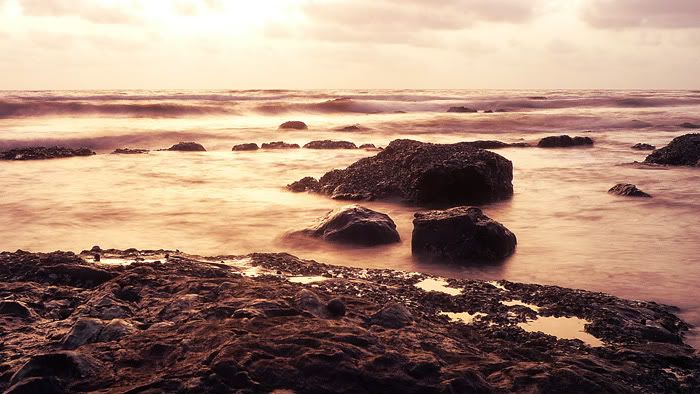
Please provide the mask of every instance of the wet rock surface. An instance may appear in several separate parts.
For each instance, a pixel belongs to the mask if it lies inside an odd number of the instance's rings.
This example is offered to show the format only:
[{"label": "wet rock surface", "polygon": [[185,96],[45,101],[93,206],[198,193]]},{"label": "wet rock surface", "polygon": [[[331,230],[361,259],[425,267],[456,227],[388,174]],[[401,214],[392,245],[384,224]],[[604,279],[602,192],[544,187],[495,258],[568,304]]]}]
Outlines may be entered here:
[{"label": "wet rock surface", "polygon": [[232,146],[232,151],[254,151],[259,149],[259,146],[255,143],[243,143],[245,144],[240,144]]},{"label": "wet rock surface", "polygon": [[638,143],[634,145],[631,148],[635,150],[655,150],[656,148],[656,146],[645,143]]},{"label": "wet rock surface", "polygon": [[55,146],[53,147],[32,147],[12,149],[0,152],[0,160],[16,160],[20,161],[29,160],[40,160],[75,157],[82,157],[95,155],[95,152],[87,148],[76,148],[78,149]]},{"label": "wet rock surface", "polygon": [[579,136],[571,137],[567,135],[563,135],[559,136],[549,136],[542,139],[538,142],[538,147],[547,148],[565,147],[586,146],[590,146],[594,144],[594,141],[589,137],[583,137]]},{"label": "wet rock surface", "polygon": [[412,251],[414,255],[428,259],[442,259],[457,263],[489,262],[502,260],[514,253],[517,243],[516,236],[504,226],[485,215],[479,208],[471,207],[457,207],[446,210],[438,210],[422,212],[417,212],[413,221],[414,227],[412,238]]},{"label": "wet rock surface", "polygon": [[609,193],[615,195],[621,196],[638,197],[648,198],[653,197],[639,189],[633,184],[617,184],[607,191]]},{"label": "wet rock surface", "polygon": [[508,198],[513,195],[512,176],[512,163],[500,155],[474,147],[468,142],[452,144],[434,144],[408,140],[395,140],[375,156],[362,159],[343,170],[333,170],[321,177],[315,191],[330,196],[335,199],[352,200],[398,199],[422,205],[442,205],[449,206],[496,201]]},{"label": "wet rock surface", "polygon": [[[497,287],[484,281],[448,279],[449,286],[462,289],[459,295],[422,290],[415,286],[426,275],[387,270],[370,270],[333,266],[299,259],[287,254],[203,257],[168,251],[132,251],[100,250],[104,260],[120,258],[133,262],[129,265],[93,265],[91,251],[78,256],[70,253],[0,253],[0,298],[25,304],[36,313],[36,321],[0,314],[0,391],[17,392],[240,392],[261,393],[284,389],[296,392],[401,392],[412,393],[485,392],[671,392],[690,393],[700,391],[700,359],[682,340],[688,326],[674,315],[674,308],[650,302],[628,301],[601,293],[501,281]],[[573,316],[588,320],[585,330],[604,341],[604,346],[591,347],[578,340],[566,340],[519,328],[518,324],[535,318],[537,313],[546,316]],[[63,273],[87,268],[108,273],[104,281],[89,287],[74,277],[52,276],[49,267],[64,266]],[[451,322],[439,312],[484,312],[484,316],[469,324]],[[65,340],[87,321],[100,327],[97,337],[89,331],[66,350]],[[285,278],[300,275],[322,275],[326,280],[310,284],[292,283]],[[525,307],[501,303],[516,299],[539,306],[539,313]],[[110,309],[122,309],[119,323],[101,314]],[[127,328],[105,338],[102,334],[113,324]],[[343,314],[330,312],[341,307],[328,307],[334,299],[346,306]],[[258,276],[244,275],[251,265],[259,270]],[[137,294],[120,300],[117,294]]]},{"label": "wet rock surface", "polygon": [[261,149],[297,149],[301,147],[298,144],[294,143],[286,143],[282,141],[276,141],[274,142],[264,143],[261,145]]},{"label": "wet rock surface", "polygon": [[304,145],[303,147],[309,149],[357,149],[357,147],[354,143],[347,141],[317,140],[319,141],[312,141]]},{"label": "wet rock surface", "polygon": [[167,149],[170,151],[196,152],[203,152],[207,150],[201,145],[195,142],[180,142]]},{"label": "wet rock surface", "polygon": [[289,129],[300,130],[304,130],[308,129],[308,127],[304,122],[300,121],[289,121],[282,123],[279,127],[279,129]]},{"label": "wet rock surface", "polygon": [[688,134],[674,138],[666,147],[657,150],[653,152],[645,159],[645,163],[680,166],[697,166],[700,161],[700,133]]},{"label": "wet rock surface", "polygon": [[146,154],[150,152],[148,149],[140,149],[124,148],[120,148],[113,151],[112,154]]},{"label": "wet rock surface", "polygon": [[401,241],[394,222],[388,215],[363,207],[355,205],[350,205],[331,211],[313,227],[302,231],[304,235],[323,239],[332,242],[369,246],[393,243]]}]

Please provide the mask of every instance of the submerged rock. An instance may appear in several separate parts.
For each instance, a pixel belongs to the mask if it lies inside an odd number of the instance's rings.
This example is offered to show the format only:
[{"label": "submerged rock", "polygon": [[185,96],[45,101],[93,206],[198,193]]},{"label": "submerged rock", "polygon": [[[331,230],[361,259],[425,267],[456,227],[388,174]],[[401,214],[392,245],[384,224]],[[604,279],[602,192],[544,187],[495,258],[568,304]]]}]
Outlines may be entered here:
[{"label": "submerged rock", "polygon": [[687,122],[680,124],[679,127],[690,129],[700,129],[700,124],[696,124],[688,122]]},{"label": "submerged rock", "polygon": [[277,142],[263,143],[261,147],[263,149],[296,149],[301,147],[298,144],[294,143],[286,143],[282,141],[275,141]]},{"label": "submerged rock", "polygon": [[594,142],[591,138],[587,137],[583,137],[577,136],[573,137],[573,138],[567,135],[563,135],[559,136],[549,136],[544,138],[539,141],[538,146],[543,148],[562,147],[585,146],[589,146],[594,144]]},{"label": "submerged rock", "polygon": [[638,189],[635,185],[631,184],[618,184],[609,189],[608,193],[621,196],[640,197],[644,197],[648,198],[652,197],[652,196]]},{"label": "submerged rock", "polygon": [[252,151],[260,149],[256,143],[243,143],[245,144],[240,144],[232,146],[232,151]]},{"label": "submerged rock", "polygon": [[312,141],[304,145],[303,147],[309,149],[357,149],[357,147],[354,143],[347,141],[318,140],[320,141]]},{"label": "submerged rock", "polygon": [[170,151],[196,152],[203,152],[207,150],[201,145],[195,142],[180,142],[167,149]]},{"label": "submerged rock", "polygon": [[331,211],[314,227],[303,231],[303,234],[333,242],[371,246],[399,242],[400,238],[394,222],[388,215],[356,205],[351,205]]},{"label": "submerged rock", "polygon": [[362,159],[343,170],[333,170],[320,178],[317,192],[329,195],[336,199],[355,200],[388,199],[396,198],[419,204],[427,204],[458,205],[472,203],[482,203],[507,199],[513,194],[512,177],[512,163],[498,154],[475,148],[469,143],[443,144],[424,143],[411,140],[395,140],[385,149],[375,156]]},{"label": "submerged rock", "polygon": [[18,148],[0,152],[0,160],[42,160],[59,158],[82,157],[95,155],[96,153],[89,149],[85,148],[76,148],[78,149],[55,146],[53,147],[36,147]]},{"label": "submerged rock", "polygon": [[447,112],[452,113],[477,113],[478,111],[477,109],[465,107],[463,106],[453,106],[455,107],[450,107],[447,111]]},{"label": "submerged rock", "polygon": [[631,148],[635,150],[654,150],[657,148],[653,145],[652,145],[645,143],[638,143],[634,145]]},{"label": "submerged rock", "polygon": [[150,152],[148,149],[140,149],[122,148],[118,148],[111,153],[114,154],[146,154]]},{"label": "submerged rock", "polygon": [[353,124],[355,125],[343,126],[335,129],[335,130],[340,131],[350,132],[363,131],[369,130],[369,128],[362,126],[359,124]]},{"label": "submerged rock", "polygon": [[287,185],[287,189],[291,191],[296,193],[308,191],[316,191],[319,187],[319,181],[312,177],[305,177],[300,180]]},{"label": "submerged rock", "polygon": [[287,129],[304,130],[308,129],[308,127],[304,122],[300,121],[289,121],[282,123],[279,127],[279,129]]},{"label": "submerged rock", "polygon": [[412,254],[422,257],[442,259],[453,262],[466,262],[499,261],[513,254],[517,243],[516,236],[504,226],[488,217],[479,208],[469,207],[457,207],[446,210],[419,212],[415,214],[412,241]]},{"label": "submerged rock", "polygon": [[697,166],[700,159],[700,134],[697,133],[693,134],[688,134],[675,138],[665,147],[657,150],[652,153],[645,159],[645,163],[681,166]]}]

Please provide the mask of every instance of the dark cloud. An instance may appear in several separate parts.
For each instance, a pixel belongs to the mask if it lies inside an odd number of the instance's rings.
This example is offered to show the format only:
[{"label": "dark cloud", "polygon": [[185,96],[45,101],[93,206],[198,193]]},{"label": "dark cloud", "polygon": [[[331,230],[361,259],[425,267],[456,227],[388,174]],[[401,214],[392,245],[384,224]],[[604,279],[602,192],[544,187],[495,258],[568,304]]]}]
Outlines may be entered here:
[{"label": "dark cloud", "polygon": [[582,11],[584,20],[593,27],[614,29],[633,28],[700,28],[700,0],[591,0],[584,3]]}]

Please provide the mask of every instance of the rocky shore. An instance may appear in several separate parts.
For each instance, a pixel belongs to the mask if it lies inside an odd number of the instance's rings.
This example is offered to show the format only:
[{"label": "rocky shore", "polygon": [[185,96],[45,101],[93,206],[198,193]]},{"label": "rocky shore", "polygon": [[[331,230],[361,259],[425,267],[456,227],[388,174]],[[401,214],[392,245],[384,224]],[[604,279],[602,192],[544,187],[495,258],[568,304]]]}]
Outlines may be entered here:
[{"label": "rocky shore", "polygon": [[[433,278],[421,274],[384,270],[354,269],[301,260],[287,254],[253,254],[246,256],[198,257],[170,251],[104,250],[96,247],[79,255],[69,253],[0,252],[0,390],[10,393],[113,392],[131,393],[182,392],[329,392],[484,393],[517,392],[607,393],[696,392],[700,389],[700,358],[682,340],[688,325],[676,318],[674,308],[650,302],[630,301],[603,294],[552,286]],[[580,330],[544,334],[551,319],[580,324]]]}]

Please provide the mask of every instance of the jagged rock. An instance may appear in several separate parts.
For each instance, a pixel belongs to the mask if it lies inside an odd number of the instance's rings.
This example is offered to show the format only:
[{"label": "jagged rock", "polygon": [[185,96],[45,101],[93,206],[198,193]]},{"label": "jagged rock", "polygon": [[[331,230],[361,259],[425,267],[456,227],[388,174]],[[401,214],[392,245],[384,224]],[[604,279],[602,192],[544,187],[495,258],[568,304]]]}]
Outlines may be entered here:
[{"label": "jagged rock", "polygon": [[654,150],[657,148],[653,145],[652,145],[645,143],[638,143],[634,145],[631,148],[635,150]]},{"label": "jagged rock", "polygon": [[320,141],[312,141],[304,145],[303,147],[309,149],[357,149],[357,147],[354,143],[347,141],[318,140]]},{"label": "jagged rock", "polygon": [[40,160],[60,158],[65,158],[81,156],[83,157],[95,155],[95,152],[86,148],[77,148],[77,149],[55,146],[53,147],[32,147],[13,149],[0,152],[0,160]]},{"label": "jagged rock", "polygon": [[232,151],[254,151],[259,149],[258,145],[255,143],[243,143],[245,144],[240,144],[232,146]]},{"label": "jagged rock", "polygon": [[648,198],[652,196],[638,189],[635,185],[631,184],[618,184],[609,189],[608,193],[620,196],[643,197]]},{"label": "jagged rock", "polygon": [[388,215],[355,205],[351,205],[331,211],[314,227],[303,231],[304,234],[314,237],[321,238],[327,241],[371,246],[399,242],[400,238],[394,222]]},{"label": "jagged rock", "polygon": [[371,316],[370,323],[382,326],[386,328],[397,329],[410,325],[414,320],[411,313],[404,305],[396,303],[390,303]]},{"label": "jagged rock", "polygon": [[438,210],[415,213],[414,226],[412,238],[412,254],[422,257],[442,259],[453,262],[476,262],[501,260],[513,254],[517,243],[516,236],[504,226],[488,217],[479,208],[471,207],[457,207],[442,211]]},{"label": "jagged rock", "polygon": [[149,153],[149,149],[140,149],[122,148],[118,148],[111,153],[114,154],[145,154]]},{"label": "jagged rock", "polygon": [[478,111],[477,109],[465,107],[463,106],[453,106],[455,107],[450,107],[447,111],[447,112],[452,113],[477,113]]},{"label": "jagged rock", "polygon": [[299,148],[301,147],[297,144],[293,143],[286,143],[282,141],[275,141],[277,142],[263,143],[261,147],[263,149],[294,149]]},{"label": "jagged rock", "polygon": [[645,163],[681,166],[697,166],[700,159],[700,134],[696,133],[694,134],[688,134],[675,138],[665,147],[654,151],[645,159]]},{"label": "jagged rock", "polygon": [[560,136],[549,136],[544,138],[539,141],[538,146],[543,148],[562,147],[584,146],[588,146],[593,145],[594,141],[588,137],[583,137],[577,136],[573,137],[573,138],[567,135],[562,135]]},{"label": "jagged rock", "polygon": [[319,181],[312,177],[306,177],[287,185],[287,189],[293,192],[297,192],[314,191],[318,190],[319,186]]},{"label": "jagged rock", "polygon": [[279,129],[287,129],[304,130],[308,129],[308,127],[304,122],[300,121],[289,121],[282,123],[279,127]]},{"label": "jagged rock", "polygon": [[207,150],[200,144],[193,142],[180,142],[167,149],[170,151],[174,151],[195,152],[203,152]]}]

